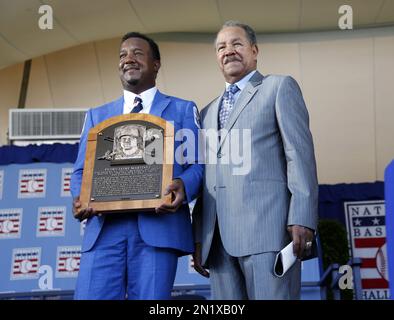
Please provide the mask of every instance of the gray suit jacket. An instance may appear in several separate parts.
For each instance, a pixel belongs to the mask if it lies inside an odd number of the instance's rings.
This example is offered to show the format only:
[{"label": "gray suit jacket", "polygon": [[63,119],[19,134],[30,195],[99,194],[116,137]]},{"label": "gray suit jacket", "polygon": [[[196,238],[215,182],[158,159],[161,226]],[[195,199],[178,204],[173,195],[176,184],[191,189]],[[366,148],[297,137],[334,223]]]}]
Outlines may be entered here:
[{"label": "gray suit jacket", "polygon": [[[271,75],[264,77],[257,71],[242,91],[235,104],[225,127],[229,131],[222,136],[219,143],[210,137],[205,139],[205,156],[211,158],[206,160],[202,200],[202,210],[198,210],[199,204],[193,214],[195,240],[202,243],[202,263],[206,264],[217,219],[223,246],[230,255],[237,257],[272,251],[280,251],[290,240],[286,226],[296,224],[316,230],[317,224],[318,186],[312,137],[309,128],[309,116],[299,87],[295,80],[288,76]],[[239,145],[248,144],[248,139],[242,139],[242,132],[247,137],[250,132],[251,154],[250,164],[243,164],[247,169],[240,175],[233,169],[239,168],[228,155],[237,151]],[[201,111],[202,129],[218,129],[218,110],[222,97],[218,97]],[[212,154],[216,156],[217,163],[212,165]],[[238,138],[241,143],[236,141],[239,132]]]}]

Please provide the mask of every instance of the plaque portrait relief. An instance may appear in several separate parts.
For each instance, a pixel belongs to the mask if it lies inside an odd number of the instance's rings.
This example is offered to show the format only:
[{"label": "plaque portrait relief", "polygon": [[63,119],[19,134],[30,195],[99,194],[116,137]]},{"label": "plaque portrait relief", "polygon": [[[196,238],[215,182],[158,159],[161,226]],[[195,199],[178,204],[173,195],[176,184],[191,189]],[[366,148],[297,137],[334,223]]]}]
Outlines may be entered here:
[{"label": "plaque portrait relief", "polygon": [[[148,164],[155,163],[162,163],[163,160],[162,155],[163,150],[162,145],[163,134],[162,130],[154,128],[148,128],[143,125],[128,124],[115,127],[113,137],[105,137],[105,140],[113,142],[112,150],[106,150],[104,154],[98,157],[97,160],[111,160],[112,164],[131,163],[144,163]],[[150,146],[154,141],[155,143],[155,147]]]},{"label": "plaque portrait relief", "polygon": [[137,159],[142,159],[144,155],[144,149],[145,151],[144,142],[145,132],[146,128],[140,125],[124,125],[119,127],[115,128],[114,133],[114,141],[113,146],[114,160]]},{"label": "plaque portrait relief", "polygon": [[165,187],[172,181],[174,141],[174,129],[172,125],[163,119],[149,114],[125,114],[108,119],[90,130],[88,139],[81,193],[81,199],[86,207],[91,207],[100,212],[104,213],[131,210],[152,210],[163,201],[171,202],[170,197],[164,196]]}]

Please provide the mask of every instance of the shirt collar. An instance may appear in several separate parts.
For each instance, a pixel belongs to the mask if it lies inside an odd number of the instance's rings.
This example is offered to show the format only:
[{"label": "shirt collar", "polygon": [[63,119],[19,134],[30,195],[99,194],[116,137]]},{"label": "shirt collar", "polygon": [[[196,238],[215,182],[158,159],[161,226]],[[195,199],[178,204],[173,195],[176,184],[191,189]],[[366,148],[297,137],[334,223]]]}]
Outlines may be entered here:
[{"label": "shirt collar", "polygon": [[150,110],[154,98],[157,91],[157,87],[153,87],[139,94],[138,95],[130,91],[124,90],[124,98],[125,106],[126,106],[131,110],[133,107],[134,100],[136,96],[138,96],[142,99],[143,109],[143,110],[148,109]]},{"label": "shirt collar", "polygon": [[[242,79],[235,83],[240,90],[241,91],[243,90],[247,83],[249,81],[256,71],[255,69],[248,74],[242,78]],[[231,84],[226,82],[226,90]]]}]

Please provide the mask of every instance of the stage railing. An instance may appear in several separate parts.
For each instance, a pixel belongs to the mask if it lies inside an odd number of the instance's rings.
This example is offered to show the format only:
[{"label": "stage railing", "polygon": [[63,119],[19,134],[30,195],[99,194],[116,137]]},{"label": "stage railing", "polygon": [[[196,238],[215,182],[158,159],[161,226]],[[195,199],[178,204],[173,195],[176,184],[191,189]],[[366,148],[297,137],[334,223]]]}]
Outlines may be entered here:
[{"label": "stage railing", "polygon": [[[302,282],[301,286],[305,288],[310,287],[322,287],[321,294],[322,301],[327,299],[327,289],[330,288],[333,293],[333,300],[341,300],[339,281],[343,275],[339,273],[340,264],[333,263],[327,268],[319,281],[311,282]],[[12,293],[0,293],[0,300],[72,300],[74,292],[73,290],[51,290],[49,291],[41,291]],[[202,300],[209,299],[210,291],[210,286],[208,285],[196,285],[174,286],[172,293],[172,298],[178,300]],[[351,258],[347,264],[352,268],[353,274],[353,280],[354,300],[362,300],[362,292],[360,270],[361,262],[361,258]]]}]

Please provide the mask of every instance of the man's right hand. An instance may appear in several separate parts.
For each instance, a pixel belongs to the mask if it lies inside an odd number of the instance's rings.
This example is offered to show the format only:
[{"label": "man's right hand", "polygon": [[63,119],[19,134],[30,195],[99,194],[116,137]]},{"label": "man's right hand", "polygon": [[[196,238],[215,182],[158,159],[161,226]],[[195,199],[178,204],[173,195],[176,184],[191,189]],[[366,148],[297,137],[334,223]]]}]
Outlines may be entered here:
[{"label": "man's right hand", "polygon": [[79,197],[75,197],[73,201],[73,211],[74,217],[80,221],[82,221],[93,216],[97,214],[97,213],[93,208],[89,208],[91,207],[81,210],[80,211],[81,205],[81,201],[80,203]]},{"label": "man's right hand", "polygon": [[196,271],[203,276],[208,278],[209,277],[209,273],[201,264],[202,261],[201,256],[201,243],[195,243],[195,251],[193,254],[193,266]]}]

